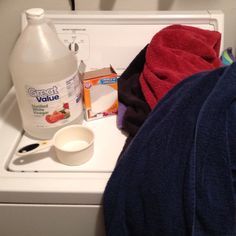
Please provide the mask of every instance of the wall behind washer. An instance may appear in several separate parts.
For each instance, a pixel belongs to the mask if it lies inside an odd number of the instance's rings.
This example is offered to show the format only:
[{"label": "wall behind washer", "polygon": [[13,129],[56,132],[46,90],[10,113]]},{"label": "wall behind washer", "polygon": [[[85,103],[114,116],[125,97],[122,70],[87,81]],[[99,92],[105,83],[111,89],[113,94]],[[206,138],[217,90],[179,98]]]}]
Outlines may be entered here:
[{"label": "wall behind washer", "polygon": [[[130,10],[128,11],[137,10],[145,11],[152,10],[203,10],[207,9],[216,10],[222,10],[225,15],[225,38],[224,47],[232,46],[235,51],[236,45],[236,29],[235,25],[236,19],[236,1],[234,0],[174,0],[100,0],[75,0],[76,5],[76,9],[81,10]],[[20,31],[20,15],[23,10],[33,7],[41,7],[48,10],[70,10],[70,1],[68,0],[0,0],[0,54],[0,101],[3,99],[12,85],[10,75],[8,69],[8,65],[9,55]]]}]

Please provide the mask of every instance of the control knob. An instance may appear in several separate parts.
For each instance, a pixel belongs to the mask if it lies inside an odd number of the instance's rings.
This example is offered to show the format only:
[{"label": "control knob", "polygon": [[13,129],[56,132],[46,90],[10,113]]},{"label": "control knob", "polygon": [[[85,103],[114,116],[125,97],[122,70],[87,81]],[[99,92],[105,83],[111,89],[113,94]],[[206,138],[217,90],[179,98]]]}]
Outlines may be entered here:
[{"label": "control knob", "polygon": [[68,48],[72,51],[76,53],[78,52],[79,48],[79,47],[78,43],[74,42],[73,42],[69,44]]}]

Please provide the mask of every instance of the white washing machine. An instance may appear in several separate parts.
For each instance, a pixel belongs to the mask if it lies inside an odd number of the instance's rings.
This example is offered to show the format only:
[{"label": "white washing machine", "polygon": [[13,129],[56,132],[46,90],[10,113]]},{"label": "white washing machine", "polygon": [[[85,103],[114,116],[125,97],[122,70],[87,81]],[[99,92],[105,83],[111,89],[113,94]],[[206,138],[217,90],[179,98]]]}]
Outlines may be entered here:
[{"label": "white washing machine", "polygon": [[[116,127],[116,116],[108,117],[97,120],[86,122],[95,132],[95,150],[94,155],[90,161],[80,166],[71,167],[62,164],[57,161],[53,150],[49,149],[28,157],[17,157],[14,153],[19,148],[34,141],[25,135],[22,129],[21,122],[13,87],[0,105],[0,219],[0,236],[66,236],[101,236],[105,235],[103,223],[102,208],[102,198],[104,189],[115,165],[126,138]],[[47,12],[47,15],[55,25],[57,33],[63,42],[75,52],[80,64],[81,60],[87,71],[97,68],[106,67],[111,64],[118,73],[122,73],[135,56],[151,39],[153,35],[161,29],[171,24],[181,24],[190,25],[207,29],[220,31],[223,37],[224,20],[223,13],[219,11],[175,12],[165,12]],[[26,23],[24,15],[22,15],[22,29]]]}]

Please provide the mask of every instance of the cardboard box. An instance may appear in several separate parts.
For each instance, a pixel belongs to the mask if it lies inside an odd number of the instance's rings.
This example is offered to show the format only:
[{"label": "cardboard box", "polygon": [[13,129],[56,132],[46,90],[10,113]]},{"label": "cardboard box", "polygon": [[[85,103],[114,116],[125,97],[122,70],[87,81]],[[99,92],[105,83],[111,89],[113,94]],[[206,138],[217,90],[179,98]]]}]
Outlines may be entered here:
[{"label": "cardboard box", "polygon": [[118,75],[114,70],[111,65],[110,67],[104,68],[98,70],[82,73],[84,74],[80,75],[83,85],[83,95],[85,114],[85,118],[87,121],[96,119],[112,115],[117,114],[118,108],[118,83],[117,85]]}]

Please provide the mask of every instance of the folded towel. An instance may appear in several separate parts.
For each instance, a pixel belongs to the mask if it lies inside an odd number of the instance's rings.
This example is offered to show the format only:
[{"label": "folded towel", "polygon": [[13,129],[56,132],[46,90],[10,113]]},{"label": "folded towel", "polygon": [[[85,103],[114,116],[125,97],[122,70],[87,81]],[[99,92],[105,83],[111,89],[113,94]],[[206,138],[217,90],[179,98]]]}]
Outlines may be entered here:
[{"label": "folded towel", "polygon": [[189,26],[179,25],[172,25],[165,28],[159,32],[154,36],[147,49],[146,60],[143,71],[140,78],[141,87],[146,100],[152,109],[164,95],[180,81],[193,74],[201,71],[213,69],[220,66],[219,52],[221,35],[216,31],[211,31]]},{"label": "folded towel", "polygon": [[236,137],[236,78],[236,62],[228,67],[224,67],[208,72],[204,72],[194,75],[178,84],[162,99],[151,113],[126,150],[111,176],[104,193],[104,214],[107,235],[120,236],[132,235],[137,236],[145,235],[182,236],[223,236],[236,235],[235,226],[235,197]]}]

